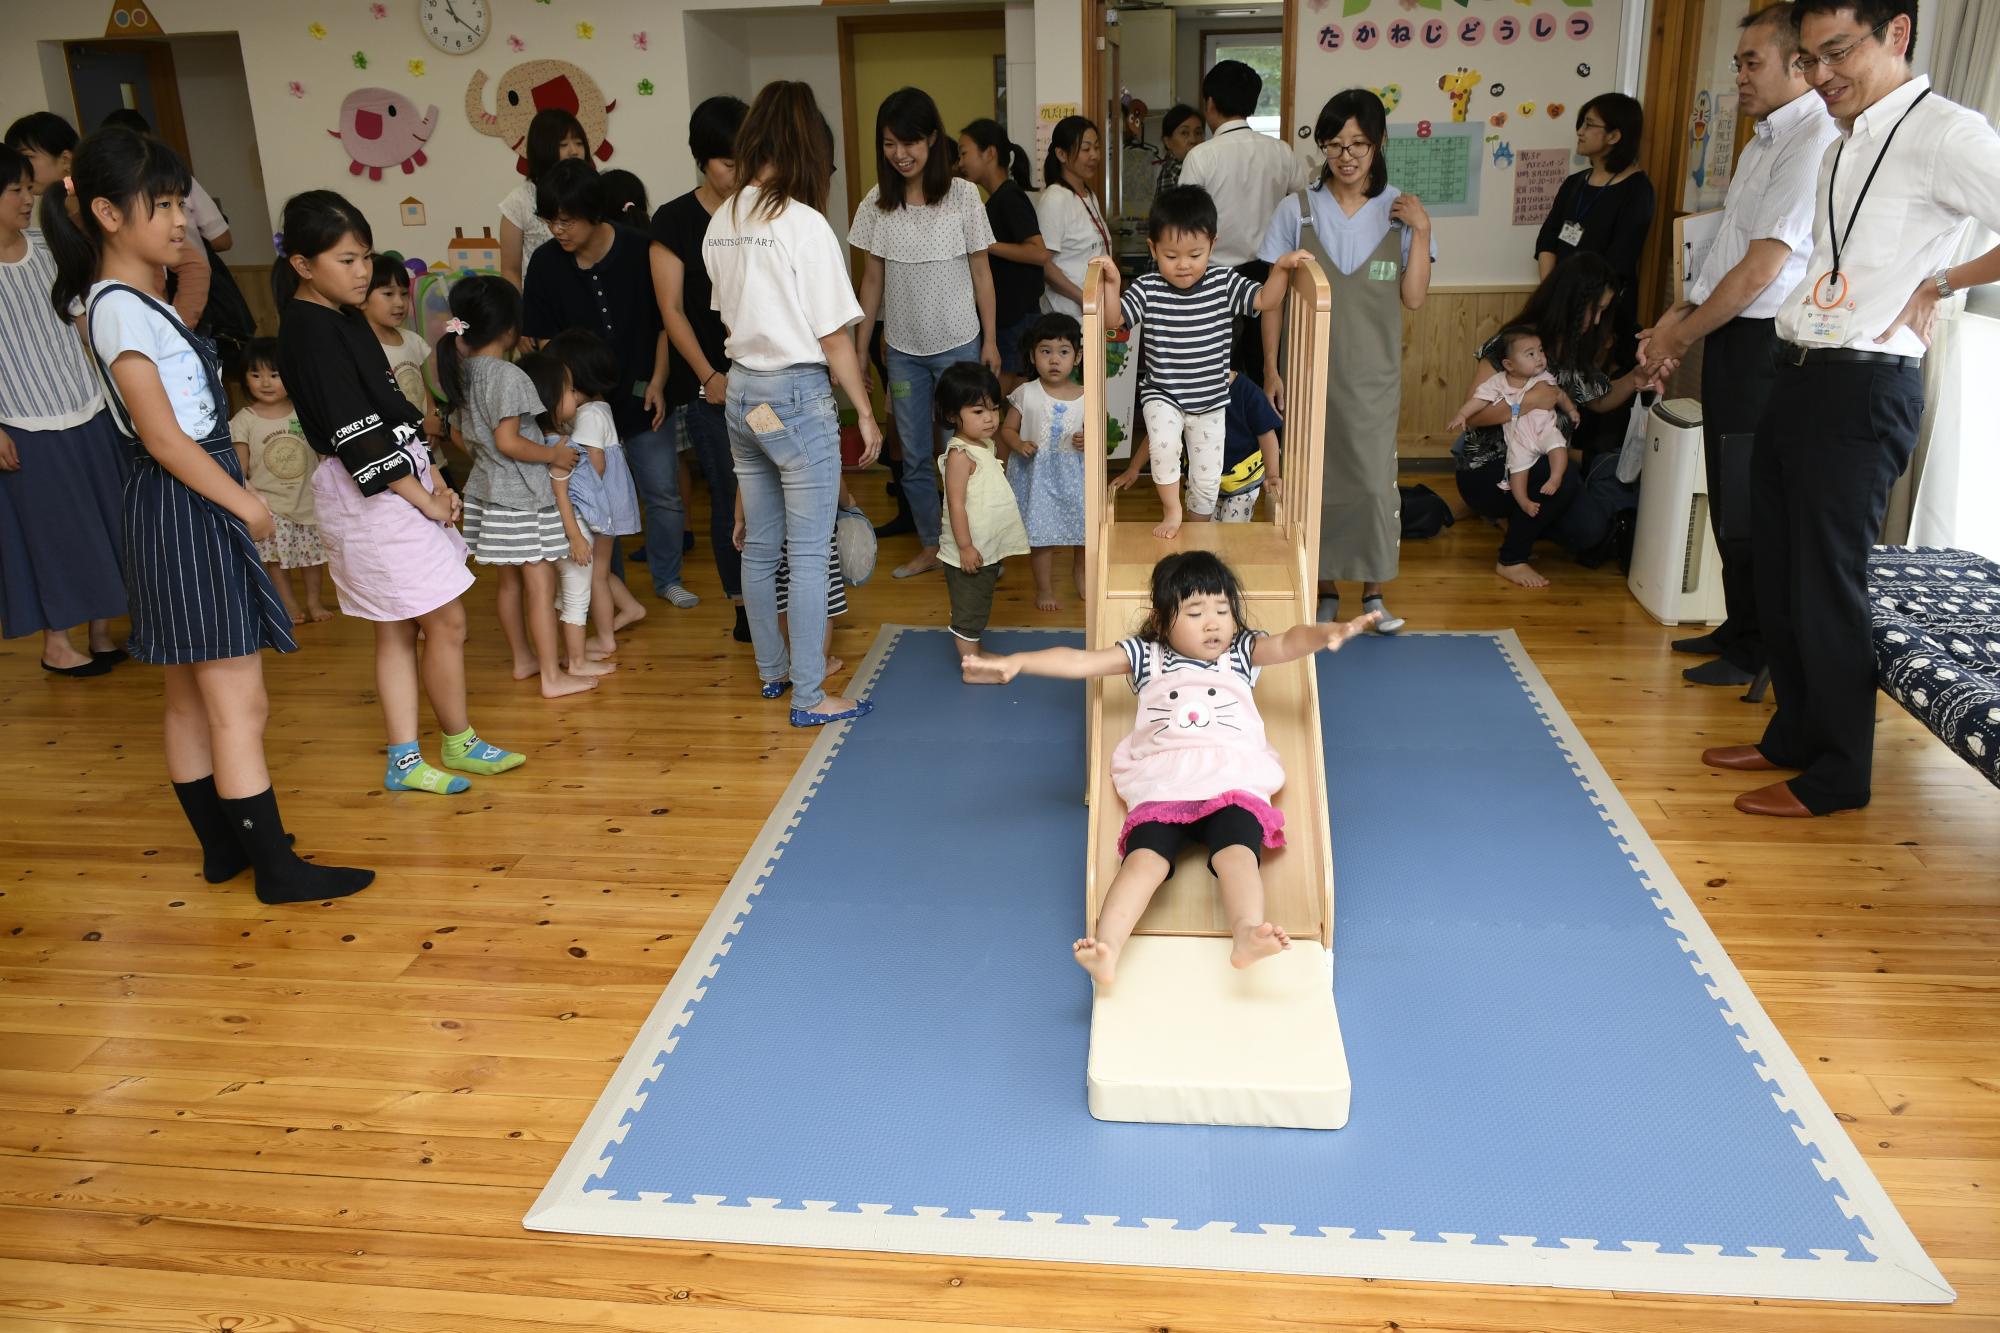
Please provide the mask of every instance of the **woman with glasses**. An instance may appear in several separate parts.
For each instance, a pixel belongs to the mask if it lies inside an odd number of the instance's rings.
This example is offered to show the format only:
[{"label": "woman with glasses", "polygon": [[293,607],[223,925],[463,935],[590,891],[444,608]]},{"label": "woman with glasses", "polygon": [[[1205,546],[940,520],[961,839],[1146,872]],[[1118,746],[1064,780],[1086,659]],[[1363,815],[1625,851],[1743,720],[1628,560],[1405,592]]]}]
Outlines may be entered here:
[{"label": "woman with glasses", "polygon": [[1643,109],[1635,98],[1616,92],[1601,94],[1583,105],[1576,120],[1576,152],[1591,165],[1565,179],[1538,234],[1535,249],[1540,278],[1546,279],[1562,260],[1579,251],[1603,255],[1618,278],[1620,292],[1610,313],[1613,335],[1611,354],[1616,370],[1636,360],[1637,309],[1636,298],[1637,272],[1656,207],[1655,186],[1637,165],[1644,125]]},{"label": "woman with glasses", "polygon": [[[1328,372],[1318,572],[1321,622],[1340,619],[1338,581],[1361,581],[1364,613],[1377,613],[1376,632],[1395,633],[1405,623],[1384,606],[1383,586],[1397,574],[1401,528],[1396,456],[1404,311],[1420,308],[1428,290],[1433,259],[1430,219],[1420,200],[1389,184],[1385,158],[1386,112],[1379,98],[1367,89],[1348,89],[1328,100],[1316,121],[1315,136],[1326,160],[1313,187],[1279,204],[1258,254],[1268,263],[1300,247],[1314,254],[1332,288],[1330,346],[1338,352]],[[1284,410],[1279,358],[1280,318],[1265,318],[1262,327],[1266,387],[1273,404]]]}]

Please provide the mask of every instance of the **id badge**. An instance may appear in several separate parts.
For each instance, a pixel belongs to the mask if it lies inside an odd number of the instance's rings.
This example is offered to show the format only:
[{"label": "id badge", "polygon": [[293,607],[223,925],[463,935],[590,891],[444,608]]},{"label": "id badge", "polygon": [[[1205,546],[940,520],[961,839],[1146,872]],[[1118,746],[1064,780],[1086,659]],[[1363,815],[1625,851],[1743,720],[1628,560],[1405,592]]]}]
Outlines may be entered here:
[{"label": "id badge", "polygon": [[1802,341],[1832,346],[1844,345],[1850,335],[1855,306],[1845,276],[1837,272],[1830,272],[1817,277],[1812,284],[1805,302],[1805,316]]},{"label": "id badge", "polygon": [[1583,239],[1583,226],[1580,222],[1573,220],[1563,225],[1559,233],[1559,238],[1563,243],[1574,247],[1580,245]]},{"label": "id badge", "polygon": [[1369,277],[1371,281],[1396,281],[1399,271],[1399,265],[1397,261],[1391,260],[1374,260],[1370,262]]}]

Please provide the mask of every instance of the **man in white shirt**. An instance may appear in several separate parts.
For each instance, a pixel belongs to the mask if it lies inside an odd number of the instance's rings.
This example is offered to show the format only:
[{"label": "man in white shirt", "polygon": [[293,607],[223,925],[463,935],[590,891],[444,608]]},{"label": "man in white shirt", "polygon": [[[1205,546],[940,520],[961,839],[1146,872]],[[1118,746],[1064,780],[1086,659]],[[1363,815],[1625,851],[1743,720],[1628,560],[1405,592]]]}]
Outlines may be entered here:
[{"label": "man in white shirt", "polygon": [[[1312,168],[1281,139],[1255,132],[1246,120],[1255,111],[1262,89],[1262,77],[1242,61],[1218,61],[1203,78],[1201,112],[1212,137],[1190,149],[1182,164],[1179,185],[1200,185],[1214,199],[1219,223],[1209,261],[1214,265],[1245,270],[1247,276],[1262,281],[1266,267],[1250,269],[1279,203],[1312,183]],[[1238,318],[1231,364],[1239,373],[1262,374],[1260,325],[1254,316]]]},{"label": "man in white shirt", "polygon": [[1734,472],[1724,454],[1748,451],[1776,379],[1774,315],[1805,273],[1812,237],[1815,180],[1826,149],[1838,132],[1822,98],[1808,86],[1796,63],[1799,50],[1788,3],[1779,3],[1744,18],[1733,64],[1742,113],[1756,120],[1755,136],[1744,149],[1727,192],[1721,229],[1690,289],[1689,299],[1674,306],[1641,339],[1642,358],[1681,360],[1695,341],[1703,341],[1701,387],[1710,519],[1721,557],[1727,619],[1711,633],[1674,642],[1675,651],[1712,655],[1713,659],[1682,673],[1692,684],[1747,686],[1765,666],[1752,571],[1749,532],[1725,532],[1724,514],[1748,499],[1729,484]]},{"label": "man in white shirt", "polygon": [[1921,367],[1939,301],[1958,290],[2000,280],[2000,246],[1963,265],[1950,263],[1970,218],[2000,229],[2000,137],[1982,116],[1936,95],[1908,64],[1917,22],[1917,0],[1795,0],[1803,70],[1840,126],[1817,179],[1812,248],[1805,274],[1779,307],[1779,375],[1753,451],[1752,486],[1756,590],[1778,709],[1757,745],[1711,748],[1703,762],[1734,771],[1800,770],[1795,778],[1742,794],[1734,804],[1746,813],[1805,818],[1863,806],[1870,797],[1876,679],[1866,587],[1867,557],[1884,518],[1889,490],[1910,460],[1923,409]]}]

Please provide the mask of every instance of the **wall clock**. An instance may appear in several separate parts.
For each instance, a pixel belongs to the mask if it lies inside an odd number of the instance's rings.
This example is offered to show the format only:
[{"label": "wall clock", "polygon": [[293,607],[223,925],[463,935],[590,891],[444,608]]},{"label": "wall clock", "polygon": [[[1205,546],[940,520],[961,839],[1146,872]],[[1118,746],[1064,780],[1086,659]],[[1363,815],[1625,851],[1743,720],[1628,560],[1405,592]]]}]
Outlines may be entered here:
[{"label": "wall clock", "polygon": [[421,28],[429,41],[439,50],[447,54],[466,54],[478,48],[486,38],[491,27],[487,0],[418,0],[418,14]]}]

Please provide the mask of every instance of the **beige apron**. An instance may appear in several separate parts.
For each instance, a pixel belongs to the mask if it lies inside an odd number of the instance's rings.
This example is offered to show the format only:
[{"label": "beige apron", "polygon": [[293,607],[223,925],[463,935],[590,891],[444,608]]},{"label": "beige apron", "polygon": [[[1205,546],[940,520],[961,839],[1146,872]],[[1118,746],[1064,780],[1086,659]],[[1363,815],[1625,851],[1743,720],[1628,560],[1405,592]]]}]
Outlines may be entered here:
[{"label": "beige apron", "polygon": [[1329,261],[1312,220],[1313,199],[1310,193],[1300,195],[1301,243],[1319,262],[1330,284],[1331,306],[1329,365],[1323,450],[1323,482],[1317,580],[1387,582],[1398,575],[1400,507],[1396,448],[1400,402],[1403,313],[1401,299],[1401,229],[1392,225],[1370,255],[1352,274],[1343,274]]}]

